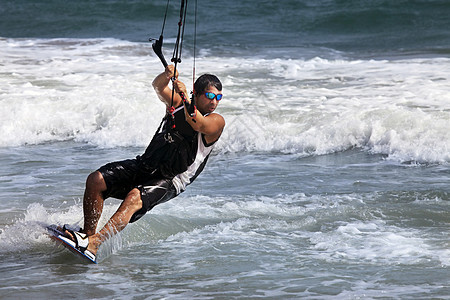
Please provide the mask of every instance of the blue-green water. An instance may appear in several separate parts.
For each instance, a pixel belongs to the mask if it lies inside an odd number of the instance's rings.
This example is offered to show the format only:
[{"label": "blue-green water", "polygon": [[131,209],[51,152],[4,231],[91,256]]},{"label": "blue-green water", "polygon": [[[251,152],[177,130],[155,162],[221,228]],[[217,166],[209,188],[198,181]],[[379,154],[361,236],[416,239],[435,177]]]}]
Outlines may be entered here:
[{"label": "blue-green water", "polygon": [[[105,299],[303,299],[447,299],[450,292],[450,186],[450,36],[448,29],[450,5],[445,1],[198,1],[196,73],[216,73],[224,84],[224,97],[217,111],[225,117],[227,126],[204,172],[182,195],[157,207],[137,223],[131,225],[100,249],[98,266],[86,265],[67,251],[56,247],[43,232],[44,224],[82,224],[81,201],[86,175],[108,161],[129,158],[143,152],[165,111],[151,87],[151,81],[163,69],[147,40],[160,34],[166,1],[2,1],[0,7],[0,170],[0,298],[8,299],[27,298],[38,299],[84,298]],[[192,82],[193,26],[194,0],[190,2],[180,73],[186,83]],[[179,1],[171,1],[165,34],[165,55],[170,57],[175,38]],[[119,200],[107,200],[102,223],[117,209]]]},{"label": "blue-green water", "polygon": [[[216,1],[197,1],[197,39],[199,48],[210,51],[217,55],[242,56],[284,54],[284,58],[295,56],[312,55],[319,53],[339,51],[351,56],[371,55],[378,56],[418,53],[436,55],[448,55],[450,50],[449,22],[450,3],[444,0],[416,1],[316,1],[310,0],[252,1],[248,0]],[[167,0],[148,1],[137,0],[131,1],[110,0],[98,1],[59,1],[55,0],[37,1],[18,0],[14,1],[3,0],[0,10],[0,19],[1,37],[24,38],[115,38],[136,42],[145,42],[149,37],[158,38],[160,33]],[[166,38],[175,38],[179,13],[180,1],[170,1],[167,23],[165,30]],[[192,49],[193,43],[195,1],[189,0],[187,6],[189,11],[186,32],[186,49]]]}]

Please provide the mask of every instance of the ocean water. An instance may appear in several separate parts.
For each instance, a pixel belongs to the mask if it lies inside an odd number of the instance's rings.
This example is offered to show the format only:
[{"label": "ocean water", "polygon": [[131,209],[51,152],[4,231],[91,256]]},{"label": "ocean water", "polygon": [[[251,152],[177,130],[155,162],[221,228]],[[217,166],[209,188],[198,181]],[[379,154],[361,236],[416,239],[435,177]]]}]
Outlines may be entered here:
[{"label": "ocean water", "polygon": [[[166,1],[4,1],[0,3],[0,243],[0,299],[260,299],[450,299],[450,35],[448,31],[450,4],[446,1],[198,1],[195,74],[214,73],[224,82],[224,97],[216,111],[225,117],[226,127],[203,174],[179,197],[160,205],[99,248],[98,265],[87,265],[65,250],[54,245],[43,228],[50,223],[82,225],[82,198],[86,176],[106,162],[134,157],[144,151],[165,112],[151,86],[152,79],[164,70],[147,39],[160,36]],[[193,76],[193,36],[194,0],[188,3],[188,18],[179,77],[189,85]],[[166,26],[164,52],[170,58],[176,35],[179,1],[171,1]],[[103,225],[121,202],[108,198],[101,221]]]}]

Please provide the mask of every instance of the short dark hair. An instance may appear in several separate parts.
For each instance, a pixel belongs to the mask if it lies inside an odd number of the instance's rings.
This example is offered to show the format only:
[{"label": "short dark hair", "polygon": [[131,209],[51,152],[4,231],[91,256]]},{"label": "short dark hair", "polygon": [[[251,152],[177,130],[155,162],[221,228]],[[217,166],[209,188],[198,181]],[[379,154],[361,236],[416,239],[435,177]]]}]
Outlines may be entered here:
[{"label": "short dark hair", "polygon": [[198,94],[205,92],[206,89],[211,86],[215,87],[217,90],[221,91],[222,89],[222,84],[218,78],[217,76],[210,74],[203,74],[195,81],[194,86],[195,93]]}]

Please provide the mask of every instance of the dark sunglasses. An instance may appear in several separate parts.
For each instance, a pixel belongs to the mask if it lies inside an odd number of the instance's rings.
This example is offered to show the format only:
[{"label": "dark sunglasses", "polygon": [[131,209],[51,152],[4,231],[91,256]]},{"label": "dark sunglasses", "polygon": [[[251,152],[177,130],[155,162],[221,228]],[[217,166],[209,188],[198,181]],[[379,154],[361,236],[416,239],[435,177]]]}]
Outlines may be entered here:
[{"label": "dark sunglasses", "polygon": [[221,94],[217,94],[217,95],[211,92],[206,92],[205,95],[209,100],[213,100],[215,97],[217,101],[220,101],[221,100],[223,95]]}]

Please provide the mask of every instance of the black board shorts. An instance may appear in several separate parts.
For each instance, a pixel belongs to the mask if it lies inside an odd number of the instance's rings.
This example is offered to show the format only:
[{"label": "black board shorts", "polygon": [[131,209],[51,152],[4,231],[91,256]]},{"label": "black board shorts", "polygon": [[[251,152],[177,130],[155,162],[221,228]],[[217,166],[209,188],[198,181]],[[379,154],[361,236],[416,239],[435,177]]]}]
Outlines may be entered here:
[{"label": "black board shorts", "polygon": [[104,199],[111,197],[123,200],[132,189],[136,188],[140,191],[143,207],[132,216],[130,223],[137,221],[155,206],[159,204],[167,201],[173,198],[177,195],[176,190],[171,180],[163,178],[158,172],[152,173],[148,173],[143,170],[136,159],[125,160],[109,163],[101,167],[97,170],[101,173],[105,181],[107,188],[103,193]]}]

